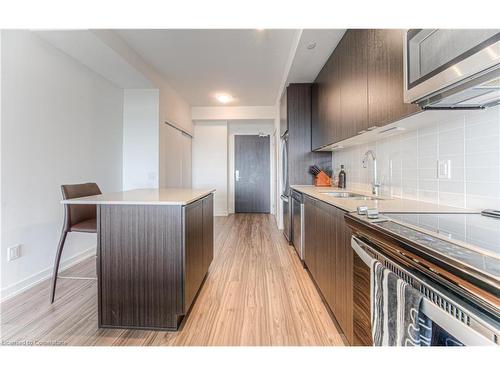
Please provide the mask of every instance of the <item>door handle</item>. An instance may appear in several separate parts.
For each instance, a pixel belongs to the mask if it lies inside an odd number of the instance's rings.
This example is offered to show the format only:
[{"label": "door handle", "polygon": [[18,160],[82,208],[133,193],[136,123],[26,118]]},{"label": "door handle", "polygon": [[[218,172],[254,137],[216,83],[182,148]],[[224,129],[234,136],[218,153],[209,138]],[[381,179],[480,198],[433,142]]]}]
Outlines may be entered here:
[{"label": "door handle", "polygon": [[240,181],[240,179],[239,170],[236,170],[235,173],[235,179],[236,181]]}]

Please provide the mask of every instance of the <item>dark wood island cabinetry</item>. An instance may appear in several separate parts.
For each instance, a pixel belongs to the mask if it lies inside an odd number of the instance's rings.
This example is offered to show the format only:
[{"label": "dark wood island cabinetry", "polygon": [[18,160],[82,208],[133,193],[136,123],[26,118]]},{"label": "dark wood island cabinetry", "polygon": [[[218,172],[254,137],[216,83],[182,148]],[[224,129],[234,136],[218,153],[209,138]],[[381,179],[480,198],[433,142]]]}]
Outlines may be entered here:
[{"label": "dark wood island cabinetry", "polygon": [[213,257],[213,191],[199,191],[188,189],[145,189],[119,193],[112,193],[66,201],[72,204],[97,204],[97,230],[98,322],[100,328],[121,328],[177,330],[183,318],[189,311],[204,280]]}]

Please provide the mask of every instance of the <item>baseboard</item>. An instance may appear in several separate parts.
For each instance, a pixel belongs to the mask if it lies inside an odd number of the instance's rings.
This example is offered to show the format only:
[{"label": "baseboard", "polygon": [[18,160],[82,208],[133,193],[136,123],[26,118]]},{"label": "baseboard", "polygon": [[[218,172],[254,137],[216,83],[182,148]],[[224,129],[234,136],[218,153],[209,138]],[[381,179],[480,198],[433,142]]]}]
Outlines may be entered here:
[{"label": "baseboard", "polygon": [[214,216],[228,216],[228,211],[216,211],[214,214]]},{"label": "baseboard", "polygon": [[[53,267],[49,267],[14,284],[7,286],[1,290],[1,303],[23,292],[52,277]],[[69,268],[85,259],[95,255],[97,247],[93,246],[69,258],[60,262],[59,272]]]}]

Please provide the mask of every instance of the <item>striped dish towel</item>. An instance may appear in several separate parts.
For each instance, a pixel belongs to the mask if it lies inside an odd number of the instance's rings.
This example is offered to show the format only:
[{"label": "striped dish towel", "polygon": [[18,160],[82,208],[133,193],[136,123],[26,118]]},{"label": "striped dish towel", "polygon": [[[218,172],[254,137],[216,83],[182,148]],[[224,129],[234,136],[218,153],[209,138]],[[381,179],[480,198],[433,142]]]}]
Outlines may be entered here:
[{"label": "striped dish towel", "polygon": [[372,335],[374,346],[429,346],[432,334],[432,322],[421,311],[423,295],[417,290],[404,281],[391,271],[383,266],[379,261],[372,259],[370,288]]}]

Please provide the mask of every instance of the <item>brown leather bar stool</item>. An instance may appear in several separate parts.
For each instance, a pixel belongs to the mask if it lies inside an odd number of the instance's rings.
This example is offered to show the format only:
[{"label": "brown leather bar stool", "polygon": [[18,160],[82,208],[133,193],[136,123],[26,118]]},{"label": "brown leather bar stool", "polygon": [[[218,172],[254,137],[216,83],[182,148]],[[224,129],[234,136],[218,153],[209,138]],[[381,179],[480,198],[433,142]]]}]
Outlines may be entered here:
[{"label": "brown leather bar stool", "polygon": [[[50,302],[54,303],[56,285],[58,277],[58,272],[60,260],[64,245],[68,232],[73,232],[96,233],[97,229],[96,205],[64,204],[64,218],[62,231],[56,254],[54,265]],[[102,194],[96,183],[83,183],[85,184],[61,185],[62,196],[64,200]]]}]

